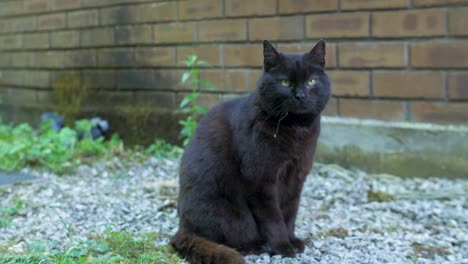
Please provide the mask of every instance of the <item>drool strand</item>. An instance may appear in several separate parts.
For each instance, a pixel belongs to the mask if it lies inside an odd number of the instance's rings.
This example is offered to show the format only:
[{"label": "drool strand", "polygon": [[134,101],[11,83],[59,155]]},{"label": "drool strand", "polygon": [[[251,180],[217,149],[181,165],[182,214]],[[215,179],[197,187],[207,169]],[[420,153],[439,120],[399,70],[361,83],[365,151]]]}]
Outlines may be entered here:
[{"label": "drool strand", "polygon": [[279,120],[277,124],[277,126],[276,130],[274,134],[274,138],[277,138],[277,134],[279,129],[280,122],[288,115],[288,112],[286,112],[286,114],[281,118]]}]

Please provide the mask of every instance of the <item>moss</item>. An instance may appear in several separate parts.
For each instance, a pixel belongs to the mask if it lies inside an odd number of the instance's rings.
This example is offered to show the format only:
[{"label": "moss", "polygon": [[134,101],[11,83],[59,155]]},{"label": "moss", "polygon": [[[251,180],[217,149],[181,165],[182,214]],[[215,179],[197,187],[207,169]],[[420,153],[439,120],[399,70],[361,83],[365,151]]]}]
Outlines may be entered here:
[{"label": "moss", "polygon": [[396,200],[396,197],[394,195],[381,191],[374,191],[370,189],[368,190],[367,191],[367,196],[368,202],[387,202],[391,201]]},{"label": "moss", "polygon": [[343,239],[349,235],[349,231],[346,229],[339,227],[341,228],[336,228],[330,229],[324,232],[319,234],[320,237],[335,237]]},{"label": "moss", "polygon": [[82,102],[86,99],[90,92],[90,89],[85,85],[81,83],[81,77],[79,72],[67,72],[60,75],[54,83],[53,88],[55,98],[56,106],[56,111],[64,116],[67,125],[71,125],[75,121],[77,116],[81,109]]},{"label": "moss", "polygon": [[446,256],[450,254],[451,254],[450,250],[444,247],[437,247],[435,246],[422,244],[417,242],[413,242],[412,245],[413,250],[414,254],[420,257],[431,259],[433,259],[437,255],[442,256]]}]

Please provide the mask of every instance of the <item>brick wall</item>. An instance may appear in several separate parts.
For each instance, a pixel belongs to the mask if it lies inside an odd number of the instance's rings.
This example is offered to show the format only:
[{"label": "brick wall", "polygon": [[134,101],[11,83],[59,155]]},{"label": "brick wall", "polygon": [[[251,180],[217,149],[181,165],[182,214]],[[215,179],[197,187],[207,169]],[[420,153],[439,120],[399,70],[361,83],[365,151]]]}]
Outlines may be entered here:
[{"label": "brick wall", "polygon": [[[161,113],[168,114],[174,113],[180,100],[189,90],[178,82],[184,70],[182,60],[192,52],[212,64],[214,68],[202,71],[202,77],[214,82],[222,90],[215,92],[200,86],[204,92],[200,103],[210,106],[220,101],[252,90],[261,72],[262,54],[262,39],[270,39],[283,51],[308,51],[320,37],[327,41],[327,66],[333,85],[333,97],[325,114],[368,118],[447,123],[464,123],[468,118],[468,0],[184,0],[176,1],[144,0],[4,0],[0,2],[0,68],[4,75],[0,83],[0,93],[4,101],[0,109],[3,116],[10,120],[23,121],[37,120],[38,112],[54,108],[54,84],[64,76],[78,76],[81,86],[89,88],[92,93],[82,102],[82,113],[121,116],[122,129],[134,117],[161,123]],[[177,127],[176,121],[170,119],[164,129]],[[132,111],[140,108],[150,109],[150,111]]]}]

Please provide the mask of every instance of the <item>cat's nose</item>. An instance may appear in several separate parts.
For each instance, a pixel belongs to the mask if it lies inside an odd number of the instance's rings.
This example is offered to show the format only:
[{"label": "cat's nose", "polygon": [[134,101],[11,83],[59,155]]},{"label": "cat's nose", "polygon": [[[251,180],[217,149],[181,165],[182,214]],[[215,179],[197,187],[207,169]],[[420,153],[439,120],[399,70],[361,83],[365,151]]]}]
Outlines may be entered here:
[{"label": "cat's nose", "polygon": [[301,100],[305,98],[305,93],[302,91],[298,91],[295,93],[295,97],[297,100]]}]

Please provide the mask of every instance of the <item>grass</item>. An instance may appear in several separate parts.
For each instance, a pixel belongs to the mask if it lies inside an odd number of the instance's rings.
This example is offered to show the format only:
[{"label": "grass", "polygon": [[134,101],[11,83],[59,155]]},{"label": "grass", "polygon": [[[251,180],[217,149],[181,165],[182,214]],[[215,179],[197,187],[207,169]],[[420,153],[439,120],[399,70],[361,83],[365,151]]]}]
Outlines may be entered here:
[{"label": "grass", "polygon": [[12,223],[13,218],[18,215],[20,210],[24,208],[24,204],[21,200],[17,200],[14,205],[3,208],[0,208],[0,228],[4,228],[10,226]]},{"label": "grass", "polygon": [[61,264],[108,263],[139,264],[150,263],[175,264],[184,262],[172,250],[169,246],[158,246],[153,242],[160,235],[152,233],[143,235],[135,238],[133,235],[123,232],[117,231],[107,231],[102,234],[93,236],[90,240],[86,241],[75,242],[69,247],[62,250],[57,250],[55,243],[45,241],[41,242],[37,241],[30,244],[27,251],[23,254],[11,254],[6,252],[4,256],[0,258],[0,264],[13,263],[23,264],[48,263]]}]

